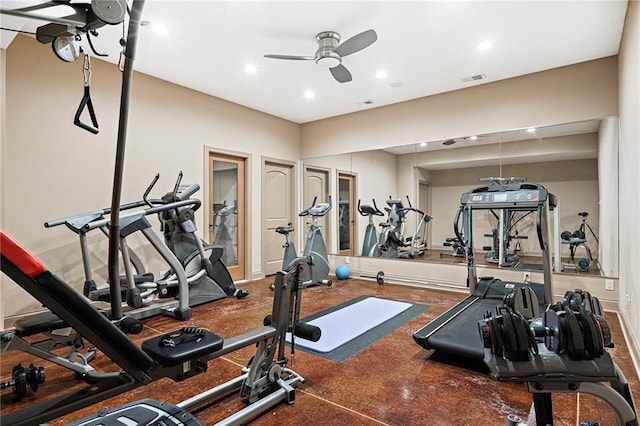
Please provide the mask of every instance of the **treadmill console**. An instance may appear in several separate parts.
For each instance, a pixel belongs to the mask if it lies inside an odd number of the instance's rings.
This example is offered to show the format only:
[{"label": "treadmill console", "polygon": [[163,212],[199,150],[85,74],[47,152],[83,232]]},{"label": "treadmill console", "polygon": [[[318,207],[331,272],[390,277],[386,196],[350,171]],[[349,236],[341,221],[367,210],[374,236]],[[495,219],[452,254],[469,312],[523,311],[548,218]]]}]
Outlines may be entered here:
[{"label": "treadmill console", "polygon": [[547,200],[547,192],[545,188],[539,185],[533,184],[523,184],[519,185],[497,185],[480,187],[463,194],[461,200],[461,205],[470,205],[478,207],[493,208],[501,208],[536,205]]}]

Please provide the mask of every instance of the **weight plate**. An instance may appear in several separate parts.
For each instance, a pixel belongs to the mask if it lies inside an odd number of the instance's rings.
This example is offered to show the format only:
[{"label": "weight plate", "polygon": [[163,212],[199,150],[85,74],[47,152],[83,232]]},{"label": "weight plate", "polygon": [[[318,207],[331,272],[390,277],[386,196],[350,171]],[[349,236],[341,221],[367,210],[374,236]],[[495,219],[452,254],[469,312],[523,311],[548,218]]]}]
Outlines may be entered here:
[{"label": "weight plate", "polygon": [[558,312],[551,309],[548,309],[545,313],[543,325],[548,330],[547,334],[544,338],[544,342],[546,347],[551,351],[557,353],[562,349],[561,343],[561,334],[559,325],[559,321]]},{"label": "weight plate", "polygon": [[126,4],[124,0],[91,0],[91,8],[96,17],[107,24],[113,25],[121,23],[124,19],[126,12]]},{"label": "weight plate", "polygon": [[585,359],[590,360],[601,355],[602,350],[601,343],[595,323],[591,313],[582,307],[577,316],[581,326],[583,336],[585,351]]},{"label": "weight plate", "polygon": [[583,360],[585,357],[585,348],[583,335],[578,320],[572,310],[566,307],[564,318],[564,329],[563,333],[566,338],[566,348],[569,355],[572,360]]},{"label": "weight plate", "polygon": [[607,322],[605,318],[599,315],[595,315],[596,321],[602,336],[603,346],[606,347],[613,347],[612,341],[612,337],[610,329]]},{"label": "weight plate", "polygon": [[490,318],[490,323],[489,323],[492,342],[492,352],[495,356],[499,357],[503,357],[503,345],[501,335],[501,327],[497,318]]},{"label": "weight plate", "polygon": [[17,402],[23,399],[26,393],[27,387],[27,375],[23,368],[15,371],[13,376],[14,380],[13,391],[14,397],[14,401]]},{"label": "weight plate", "polygon": [[592,302],[592,312],[596,315],[601,316],[604,318],[605,315],[600,302],[598,298],[596,297],[592,297],[591,304]]},{"label": "weight plate", "polygon": [[530,341],[528,337],[529,331],[528,324],[521,314],[514,312],[510,312],[511,317],[514,328],[516,340],[517,340],[518,350],[517,361],[525,361],[529,359],[530,347]]},{"label": "weight plate", "polygon": [[377,273],[376,280],[379,285],[382,285],[384,282],[384,273],[383,271],[380,271]]},{"label": "weight plate", "polygon": [[508,359],[514,361],[518,360],[518,354],[519,350],[516,335],[515,329],[511,317],[510,312],[505,308],[500,309],[501,313],[501,318],[503,327],[503,331],[502,335],[503,339],[503,346]]}]

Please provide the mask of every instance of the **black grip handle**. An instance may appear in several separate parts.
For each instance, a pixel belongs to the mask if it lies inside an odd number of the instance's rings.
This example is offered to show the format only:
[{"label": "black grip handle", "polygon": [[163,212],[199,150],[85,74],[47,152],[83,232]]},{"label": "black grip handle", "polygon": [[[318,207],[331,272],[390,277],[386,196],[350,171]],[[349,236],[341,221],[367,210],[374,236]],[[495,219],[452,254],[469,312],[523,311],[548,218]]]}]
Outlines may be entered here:
[{"label": "black grip handle", "polygon": [[[91,99],[90,94],[90,87],[85,85],[84,90],[84,94],[74,116],[74,125],[75,125],[96,135],[99,131],[99,127]],[[87,108],[91,119],[91,125],[81,121],[80,117],[85,108]]]},{"label": "black grip handle", "polygon": [[[294,335],[309,341],[316,342],[321,338],[321,330],[319,327],[305,323],[297,322],[294,327]],[[272,315],[267,315],[263,321],[263,326],[271,326],[272,320]]]},{"label": "black grip handle", "polygon": [[316,342],[321,338],[321,329],[316,326],[304,323],[296,323],[294,329],[294,333],[296,336],[309,341]]}]

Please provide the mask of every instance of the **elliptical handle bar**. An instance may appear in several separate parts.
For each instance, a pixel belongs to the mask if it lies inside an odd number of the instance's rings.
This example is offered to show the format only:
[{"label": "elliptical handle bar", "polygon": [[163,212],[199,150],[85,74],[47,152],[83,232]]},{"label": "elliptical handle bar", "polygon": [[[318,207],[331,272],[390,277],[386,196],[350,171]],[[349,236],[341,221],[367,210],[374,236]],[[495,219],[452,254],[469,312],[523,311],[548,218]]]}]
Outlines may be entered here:
[{"label": "elliptical handle bar", "polygon": [[175,200],[176,198],[177,193],[179,189],[179,187],[183,177],[183,172],[181,171],[179,171],[174,188],[172,192],[172,199]]},{"label": "elliptical handle bar", "polygon": [[[105,215],[111,212],[111,208],[105,208],[103,209],[72,216],[45,222],[43,227],[48,228],[55,227],[66,223],[67,221],[82,217],[91,215],[100,214]],[[121,205],[119,210],[122,211],[140,207],[151,206],[163,204],[162,200],[150,200],[151,205],[144,201],[138,201],[125,204]]]},{"label": "elliptical handle bar", "polygon": [[153,205],[147,198],[149,194],[159,179],[160,174],[158,173],[157,172],[150,184],[145,191],[143,195],[143,200],[149,207],[153,207]]},{"label": "elliptical handle bar", "polygon": [[407,203],[408,201],[409,208],[413,208],[409,197],[410,196],[406,195]]},{"label": "elliptical handle bar", "polygon": [[189,199],[192,195],[199,191],[200,187],[198,183],[194,183],[189,186],[180,192],[180,193],[176,198],[176,200],[181,201]]},{"label": "elliptical handle bar", "polygon": [[466,244],[463,238],[459,228],[460,217],[462,212],[465,207],[466,206],[461,206],[456,213],[453,224],[454,226],[454,232],[458,241],[464,246],[466,246]]},{"label": "elliptical handle bar", "polygon": [[[144,216],[163,212],[169,210],[189,206],[195,210],[197,210],[201,205],[201,201],[197,199],[189,199],[187,200],[183,200],[151,207],[140,212],[133,213],[122,217],[129,217],[138,214]],[[86,231],[108,225],[110,219],[100,219],[87,224],[82,228]]]}]

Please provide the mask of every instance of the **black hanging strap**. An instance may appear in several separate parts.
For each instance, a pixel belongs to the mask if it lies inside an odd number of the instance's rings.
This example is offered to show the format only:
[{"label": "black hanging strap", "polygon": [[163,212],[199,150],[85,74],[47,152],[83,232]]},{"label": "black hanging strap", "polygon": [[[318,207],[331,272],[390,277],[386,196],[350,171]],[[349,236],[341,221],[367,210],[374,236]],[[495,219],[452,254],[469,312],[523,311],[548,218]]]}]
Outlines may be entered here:
[{"label": "black hanging strap", "polygon": [[[94,134],[99,133],[99,128],[90,95],[91,64],[89,55],[85,54],[83,67],[84,87],[84,94],[81,100],[74,117],[74,125],[75,125]],[[91,119],[91,124],[88,124],[81,121],[81,115],[86,107],[87,108]]]}]

